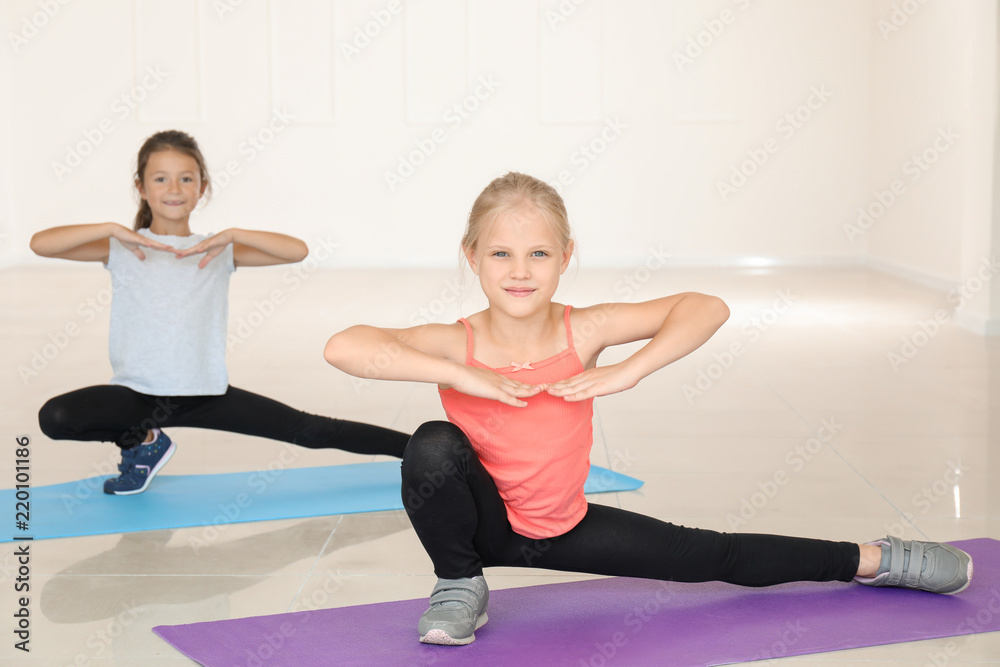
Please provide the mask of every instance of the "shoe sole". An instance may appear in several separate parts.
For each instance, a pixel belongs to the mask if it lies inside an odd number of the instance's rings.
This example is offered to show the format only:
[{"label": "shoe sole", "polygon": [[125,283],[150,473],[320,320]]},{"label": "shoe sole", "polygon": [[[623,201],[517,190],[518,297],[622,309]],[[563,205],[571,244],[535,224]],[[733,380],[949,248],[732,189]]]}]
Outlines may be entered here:
[{"label": "shoe sole", "polygon": [[129,491],[112,491],[110,495],[134,495],[142,492],[146,490],[153,478],[171,458],[175,452],[177,445],[172,441],[170,446],[156,465],[150,471],[143,486],[137,489]]},{"label": "shoe sole", "polygon": [[[441,629],[433,629],[419,638],[421,643],[440,645],[466,645],[472,643],[475,639],[474,633],[468,637],[462,638],[453,638],[445,631]],[[474,631],[485,625],[489,618],[485,612],[479,616]]]}]

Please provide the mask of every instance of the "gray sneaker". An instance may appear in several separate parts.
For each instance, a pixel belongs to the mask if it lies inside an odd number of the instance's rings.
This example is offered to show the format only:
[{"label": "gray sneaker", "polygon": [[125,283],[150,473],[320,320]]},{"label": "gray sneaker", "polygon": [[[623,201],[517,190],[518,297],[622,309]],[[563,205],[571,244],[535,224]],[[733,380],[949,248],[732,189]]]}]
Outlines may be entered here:
[{"label": "gray sneaker", "polygon": [[448,579],[439,579],[432,592],[429,608],[423,614],[418,625],[420,641],[424,643],[444,645],[464,645],[475,641],[474,631],[486,623],[488,619],[486,612],[489,596],[488,588],[483,575],[472,578]]},{"label": "gray sneaker", "polygon": [[954,594],[965,590],[971,581],[973,570],[972,559],[967,553],[948,544],[916,541],[905,541],[893,536],[869,543],[882,546],[884,563],[885,549],[889,550],[888,567],[880,567],[878,575],[871,578],[855,577],[857,581],[866,585],[903,587],[944,594]]}]

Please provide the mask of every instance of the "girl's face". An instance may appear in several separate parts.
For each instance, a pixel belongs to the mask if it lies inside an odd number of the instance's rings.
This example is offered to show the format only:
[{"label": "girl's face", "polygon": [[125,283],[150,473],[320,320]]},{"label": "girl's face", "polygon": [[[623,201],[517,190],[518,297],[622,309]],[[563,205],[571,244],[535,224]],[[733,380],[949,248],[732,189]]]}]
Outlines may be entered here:
[{"label": "girl's face", "polygon": [[154,217],[168,221],[186,221],[196,206],[207,185],[201,181],[199,165],[194,158],[184,153],[172,150],[165,150],[152,153],[148,159],[142,181],[136,184],[142,198],[148,202]]},{"label": "girl's face", "polygon": [[514,316],[525,316],[548,307],[558,286],[559,276],[567,269],[572,253],[572,246],[563,250],[557,237],[539,209],[533,206],[522,208],[498,217],[482,235],[475,250],[466,249],[465,254],[473,270],[479,277],[481,286],[490,302],[491,308],[498,308]]}]

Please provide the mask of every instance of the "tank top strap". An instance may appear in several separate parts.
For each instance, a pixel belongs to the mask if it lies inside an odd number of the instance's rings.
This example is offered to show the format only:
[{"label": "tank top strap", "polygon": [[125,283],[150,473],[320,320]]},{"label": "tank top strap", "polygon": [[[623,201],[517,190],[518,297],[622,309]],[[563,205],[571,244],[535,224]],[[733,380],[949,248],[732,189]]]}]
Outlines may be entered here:
[{"label": "tank top strap", "polygon": [[[568,349],[576,354],[570,321],[570,314],[572,307],[571,305],[566,305],[564,313],[564,318],[566,333],[568,344]],[[471,336],[471,330],[470,332],[470,338]]]},{"label": "tank top strap", "polygon": [[468,320],[464,318],[460,318],[458,321],[464,325],[467,333],[467,352],[465,364],[468,365],[473,365],[473,332]]}]

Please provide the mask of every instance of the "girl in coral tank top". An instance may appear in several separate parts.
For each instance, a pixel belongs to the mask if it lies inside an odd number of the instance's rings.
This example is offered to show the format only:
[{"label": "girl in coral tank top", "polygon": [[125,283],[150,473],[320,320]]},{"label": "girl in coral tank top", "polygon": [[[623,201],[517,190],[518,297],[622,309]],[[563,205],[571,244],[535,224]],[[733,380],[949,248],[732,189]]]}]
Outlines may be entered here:
[{"label": "girl in coral tank top", "polygon": [[[640,303],[615,303],[576,308],[552,302],[560,277],[570,262],[574,246],[562,198],[550,186],[528,175],[510,173],[493,181],[474,202],[461,247],[489,302],[488,308],[452,324],[430,324],[399,330],[356,325],[331,337],[324,356],[335,367],[358,377],[437,383],[448,421],[424,423],[411,437],[402,461],[402,495],[405,508],[439,578],[417,628],[422,642],[455,645],[473,642],[475,630],[487,621],[488,588],[482,574],[485,566],[516,566],[688,582],[717,580],[748,586],[763,586],[794,581],[857,581],[875,586],[900,585],[943,593],[956,593],[967,587],[973,567],[967,554],[948,545],[886,538],[865,544],[754,534],[731,534],[683,527],[613,507],[588,504],[582,492],[589,468],[593,398],[630,389],[648,375],[699,348],[727,319],[730,311],[720,298],[688,292]],[[622,363],[597,366],[598,355],[608,347],[643,340],[650,341]]]}]

